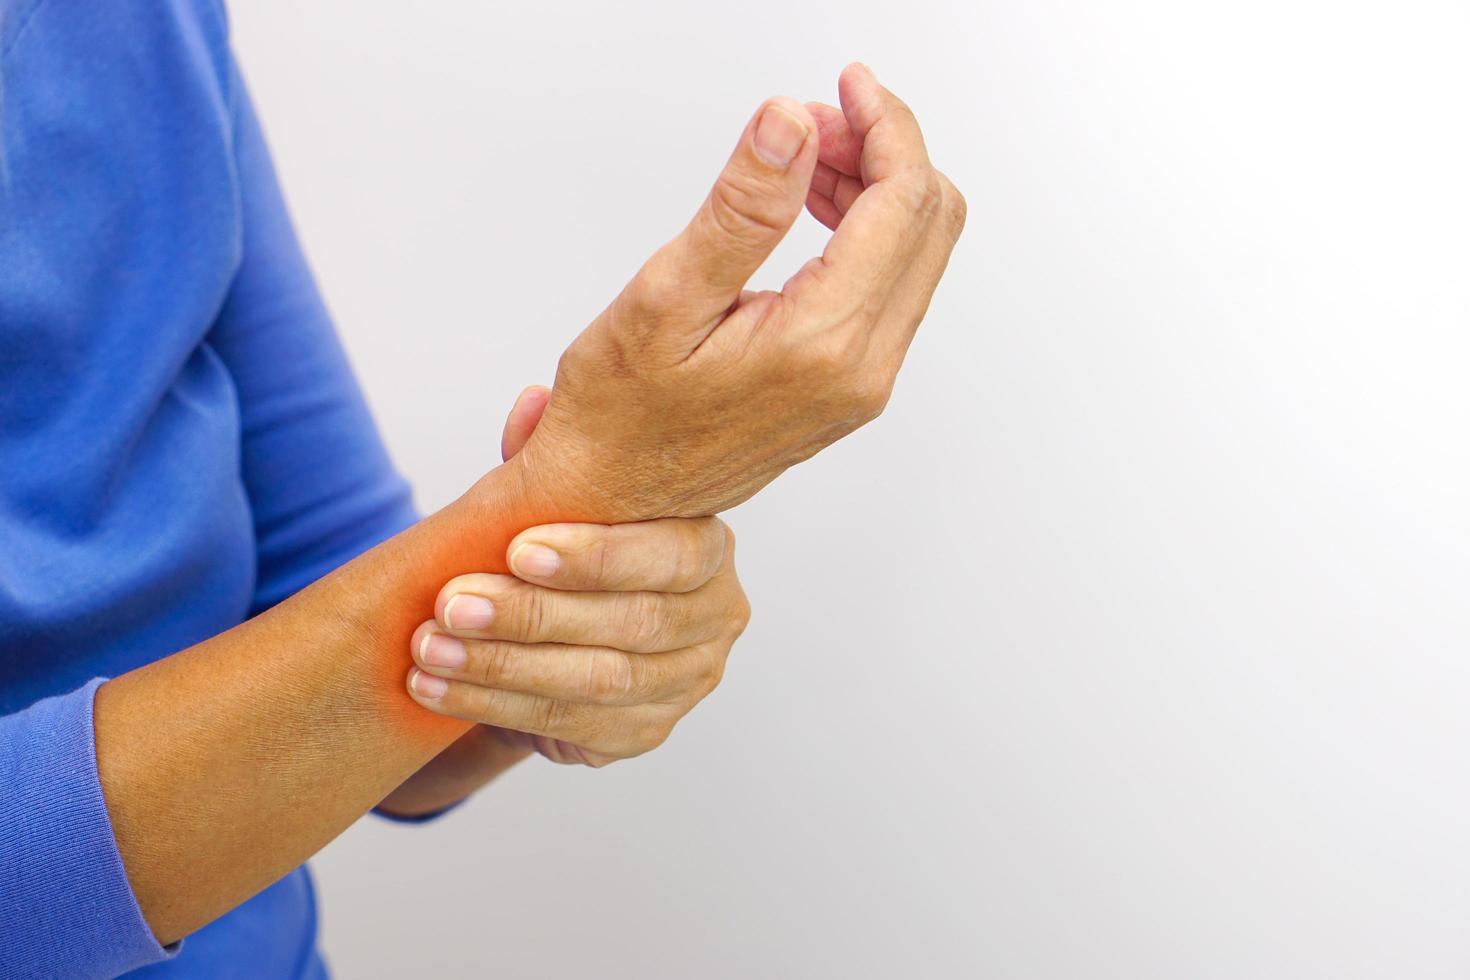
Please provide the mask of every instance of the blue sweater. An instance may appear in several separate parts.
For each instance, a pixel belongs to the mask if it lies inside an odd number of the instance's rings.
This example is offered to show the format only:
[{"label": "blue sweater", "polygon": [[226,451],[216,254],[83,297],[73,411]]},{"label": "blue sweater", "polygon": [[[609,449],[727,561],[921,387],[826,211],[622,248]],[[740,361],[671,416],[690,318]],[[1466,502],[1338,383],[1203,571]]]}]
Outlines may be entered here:
[{"label": "blue sweater", "polygon": [[416,520],[408,490],[387,459],[296,241],[254,112],[229,49],[223,6],[209,0],[0,0],[0,978],[109,976],[141,968],[143,975],[270,978],[320,976],[311,885],[303,868],[170,950],[155,943],[130,892],[99,787],[92,729],[92,698],[99,683],[232,627]]}]

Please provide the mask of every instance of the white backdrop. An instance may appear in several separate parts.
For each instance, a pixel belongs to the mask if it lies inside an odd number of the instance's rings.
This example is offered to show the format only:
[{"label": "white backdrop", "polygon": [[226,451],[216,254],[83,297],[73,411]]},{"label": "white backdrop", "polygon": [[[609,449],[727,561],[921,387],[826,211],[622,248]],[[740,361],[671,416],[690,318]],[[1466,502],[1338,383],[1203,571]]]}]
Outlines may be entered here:
[{"label": "white backdrop", "polygon": [[[969,196],[970,225],[884,419],[795,471],[731,516],[756,616],[721,689],[655,754],[596,773],[531,762],[452,817],[427,830],[364,821],[318,859],[327,952],[341,976],[561,977],[1446,978],[1470,974],[1470,194],[1465,98],[1470,91],[1470,13],[1463,2],[988,2],[496,3],[252,0],[234,5],[235,34],[309,251],[392,449],[427,509],[447,503],[492,462],[502,415],[523,383],[549,381],[557,354],[648,254],[691,214],[751,110],[769,93],[831,100],[842,64],[864,59],[919,112],[937,162]],[[760,282],[778,285],[823,238],[806,219]],[[480,451],[466,452],[451,423],[478,419]]]}]

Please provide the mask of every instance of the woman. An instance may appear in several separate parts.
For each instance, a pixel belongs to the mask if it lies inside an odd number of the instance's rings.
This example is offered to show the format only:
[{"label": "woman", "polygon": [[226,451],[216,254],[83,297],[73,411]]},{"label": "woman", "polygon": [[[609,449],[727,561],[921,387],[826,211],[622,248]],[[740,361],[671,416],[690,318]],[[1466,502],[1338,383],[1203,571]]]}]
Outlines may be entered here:
[{"label": "woman", "polygon": [[[715,682],[747,615],[727,531],[712,516],[878,413],[963,221],[962,201],[928,161],[912,116],[861,67],[843,73],[841,110],[772,99],[752,119],[704,208],[566,353],[551,401],[543,388],[524,393],[505,428],[505,463],[446,509],[416,524],[406,488],[387,462],[296,244],[255,115],[229,51],[224,9],[209,0],[94,4],[34,0],[0,6],[0,778],[0,976],[107,976],[141,968],[166,976],[319,976],[311,887],[300,863],[371,807],[409,820],[434,815],[534,749],[557,760],[598,765],[652,748]],[[774,295],[740,291],[804,205],[838,231],[825,258]],[[479,445],[486,421],[458,418],[463,446]]]}]

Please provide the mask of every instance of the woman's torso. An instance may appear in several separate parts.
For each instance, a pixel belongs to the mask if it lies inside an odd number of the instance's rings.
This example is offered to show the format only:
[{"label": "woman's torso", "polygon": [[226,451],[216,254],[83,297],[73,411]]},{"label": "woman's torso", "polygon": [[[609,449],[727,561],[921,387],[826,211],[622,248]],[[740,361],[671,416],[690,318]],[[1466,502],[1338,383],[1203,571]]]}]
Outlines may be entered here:
[{"label": "woman's torso", "polygon": [[[233,381],[208,336],[240,261],[241,221],[231,138],[230,64],[223,10],[213,2],[145,0],[100,4],[73,0],[0,0],[0,709],[4,714],[99,676],[114,676],[219,633],[246,617],[255,585],[255,542],[249,501],[240,476],[240,421]],[[321,969],[313,951],[315,920],[309,877],[301,870],[186,942],[183,954],[144,973],[162,976],[307,976]]]}]

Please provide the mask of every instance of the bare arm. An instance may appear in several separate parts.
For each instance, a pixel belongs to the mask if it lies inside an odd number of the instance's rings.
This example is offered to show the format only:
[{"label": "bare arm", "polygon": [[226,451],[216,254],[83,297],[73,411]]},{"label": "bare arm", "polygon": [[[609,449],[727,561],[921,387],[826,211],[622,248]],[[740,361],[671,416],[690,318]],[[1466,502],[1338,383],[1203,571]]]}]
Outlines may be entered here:
[{"label": "bare arm", "polygon": [[[963,222],[962,200],[930,164],[912,114],[862,68],[850,68],[841,78],[842,114],[821,119],[789,100],[768,104],[752,119],[708,200],[684,233],[659,252],[564,355],[546,417],[521,454],[487,476],[459,501],[244,625],[103,685],[95,703],[99,771],[124,864],[147,921],[162,942],[172,942],[237,905],[302,862],[467,730],[469,723],[427,711],[408,696],[409,637],[433,607],[438,585],[459,574],[505,571],[504,550],[517,530],[554,521],[614,522],[716,513],[746,499],[784,470],[879,414]],[[817,217],[838,226],[830,246],[777,293],[742,294],[742,287],[798,215],[811,190]],[[527,717],[508,727],[556,738],[553,720]],[[829,200],[812,184],[821,164],[842,176]]]},{"label": "bare arm", "polygon": [[319,849],[468,729],[470,724],[427,714],[404,695],[403,677],[410,664],[407,638],[433,606],[438,583],[457,573],[502,568],[505,545],[519,528],[536,522],[513,472],[503,467],[490,475],[468,496],[248,623],[103,685],[97,694],[95,725],[100,776],[121,853],[141,907],[158,940],[167,944],[206,924],[278,879]]},{"label": "bare arm", "polygon": [[[733,531],[717,517],[687,519],[671,518],[624,524],[558,524],[535,526],[517,536],[506,549],[512,575],[478,574],[449,580],[435,604],[435,618],[416,629],[410,648],[418,668],[445,681],[445,690],[436,698],[425,698],[432,683],[410,673],[409,686],[424,708],[477,724],[376,806],[379,813],[410,818],[440,811],[473,793],[530,754],[538,753],[554,762],[598,767],[652,750],[667,740],[675,725],[720,683],[731,648],[749,621],[750,606],[735,572]],[[531,385],[515,402],[502,437],[502,456],[508,460],[526,443],[544,408],[551,389]],[[556,731],[533,735],[516,727],[527,716],[558,719]],[[466,616],[466,602],[479,608]]]}]

